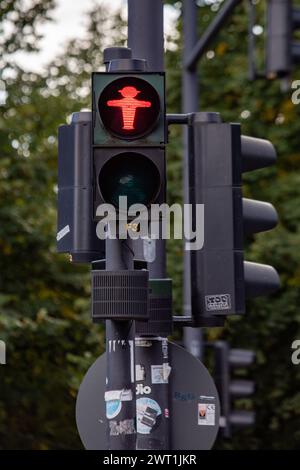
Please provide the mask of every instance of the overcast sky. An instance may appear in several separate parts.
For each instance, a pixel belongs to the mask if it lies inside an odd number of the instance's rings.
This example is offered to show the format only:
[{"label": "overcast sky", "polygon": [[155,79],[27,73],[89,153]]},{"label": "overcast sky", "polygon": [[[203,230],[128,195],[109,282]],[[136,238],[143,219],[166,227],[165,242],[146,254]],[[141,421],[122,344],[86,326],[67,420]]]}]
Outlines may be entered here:
[{"label": "overcast sky", "polygon": [[[57,7],[53,14],[54,21],[46,24],[42,26],[41,31],[45,37],[41,43],[41,52],[37,54],[30,54],[20,53],[16,55],[17,60],[24,68],[35,71],[38,71],[59,53],[63,50],[64,45],[68,40],[77,36],[83,36],[85,31],[86,18],[85,13],[90,10],[93,5],[98,4],[102,4],[108,6],[113,9],[123,8],[126,15],[127,7],[127,0],[57,0]],[[169,33],[175,21],[176,15],[172,7],[167,7],[165,13],[165,28]]]}]

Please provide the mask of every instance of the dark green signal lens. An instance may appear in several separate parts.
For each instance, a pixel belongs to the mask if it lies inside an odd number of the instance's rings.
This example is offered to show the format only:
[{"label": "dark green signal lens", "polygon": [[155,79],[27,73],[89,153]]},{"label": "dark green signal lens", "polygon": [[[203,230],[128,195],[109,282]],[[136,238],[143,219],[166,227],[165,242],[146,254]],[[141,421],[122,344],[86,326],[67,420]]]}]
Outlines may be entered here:
[{"label": "dark green signal lens", "polygon": [[105,202],[112,204],[117,207],[119,206],[119,196],[127,196],[127,206],[138,203],[148,206],[154,201],[159,191],[161,185],[159,172],[155,164],[147,157],[139,153],[127,152],[116,155],[105,163],[101,171],[99,177],[99,187]]}]

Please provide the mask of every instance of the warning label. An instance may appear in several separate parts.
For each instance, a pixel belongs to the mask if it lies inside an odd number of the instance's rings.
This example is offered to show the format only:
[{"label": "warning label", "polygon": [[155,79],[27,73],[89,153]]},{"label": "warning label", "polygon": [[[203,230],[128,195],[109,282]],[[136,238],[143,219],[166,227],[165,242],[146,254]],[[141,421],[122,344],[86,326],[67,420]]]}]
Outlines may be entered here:
[{"label": "warning label", "polygon": [[202,425],[213,426],[215,425],[215,404],[209,404],[202,403],[198,404],[198,425]]}]

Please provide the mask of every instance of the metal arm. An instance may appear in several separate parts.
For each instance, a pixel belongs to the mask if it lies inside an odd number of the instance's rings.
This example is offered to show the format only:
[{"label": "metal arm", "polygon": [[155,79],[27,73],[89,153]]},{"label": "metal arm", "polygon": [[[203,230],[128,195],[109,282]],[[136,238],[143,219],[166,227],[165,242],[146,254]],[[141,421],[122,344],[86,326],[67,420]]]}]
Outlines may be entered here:
[{"label": "metal arm", "polygon": [[242,0],[227,0],[225,4],[218,14],[217,14],[208,27],[192,50],[186,61],[184,65],[187,69],[191,70],[195,69],[198,61],[201,57],[211,42],[213,40],[235,8],[236,6],[240,4]]}]

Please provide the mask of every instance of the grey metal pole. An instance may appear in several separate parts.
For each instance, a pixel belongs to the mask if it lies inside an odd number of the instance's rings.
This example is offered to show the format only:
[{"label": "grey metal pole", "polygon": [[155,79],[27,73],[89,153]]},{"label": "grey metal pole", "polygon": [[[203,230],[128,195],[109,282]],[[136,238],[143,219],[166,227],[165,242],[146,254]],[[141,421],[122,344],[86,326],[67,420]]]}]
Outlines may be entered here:
[{"label": "grey metal pole", "polygon": [[255,5],[252,0],[248,0],[248,72],[249,80],[254,81],[256,77],[256,65],[255,54],[255,37],[253,31],[254,25],[255,27],[256,18]]},{"label": "grey metal pole", "polygon": [[[182,94],[182,112],[186,113],[198,111],[198,102],[199,98],[197,73],[196,69],[189,70],[185,65],[187,58],[197,42],[197,6],[195,0],[183,0],[183,56],[182,61],[184,65],[183,71]],[[199,328],[184,327],[184,345],[188,351],[198,358],[202,358],[202,330]],[[190,252],[184,251],[184,292],[183,296],[184,300],[183,313],[186,315],[191,315],[191,289],[190,266]],[[184,203],[188,203],[189,197],[188,158],[189,160],[188,147],[188,137],[187,130],[185,127],[184,134],[184,163],[183,167],[184,175]]]},{"label": "grey metal pole", "polygon": [[132,50],[134,58],[142,59],[146,59],[148,64],[148,70],[158,72],[164,70],[164,46],[163,23],[163,0],[128,0],[128,47]]},{"label": "grey metal pole", "polygon": [[[128,46],[132,51],[133,58],[144,59],[147,61],[147,71],[158,72],[164,71],[164,41],[163,18],[163,0],[128,0]],[[166,245],[165,240],[156,240],[156,260],[148,266],[150,278],[162,279],[166,277]]]},{"label": "grey metal pole", "polygon": [[[136,411],[135,388],[135,367],[134,356],[135,350],[134,346],[135,342],[135,326],[133,321],[120,321],[106,320],[106,391],[105,396],[107,415],[109,417],[109,408],[113,402],[119,399],[121,402],[121,409],[118,414],[119,426],[122,426],[122,430],[113,428],[114,422],[107,419],[107,440],[108,450],[136,450]],[[107,238],[105,243],[106,259],[106,264],[105,269],[109,271],[130,270],[134,270],[134,263],[132,245],[132,239],[123,240]],[[125,48],[116,48],[108,48],[104,50],[104,62],[107,70],[110,61],[114,59],[131,58],[131,51]]]},{"label": "grey metal pole", "polygon": [[[137,370],[145,368],[152,373],[137,378],[137,393],[147,390],[147,398],[137,394],[137,449],[152,449],[167,450],[171,448],[169,413],[169,394],[168,377],[156,380],[153,376],[153,368],[161,367],[161,373],[168,367],[168,343],[166,338],[157,336],[145,336],[136,339],[136,358]],[[128,0],[128,46],[132,51],[133,58],[143,59],[147,60],[147,70],[153,72],[164,72],[164,42],[163,19],[163,0]],[[166,249],[165,240],[156,240],[156,257],[152,263],[148,263],[149,275],[151,279],[163,280],[166,276]],[[143,435],[145,424],[146,422],[150,433]]]},{"label": "grey metal pole", "polygon": [[[110,412],[108,407],[119,399],[121,402],[121,409],[118,415],[119,428],[115,428],[115,421],[107,419],[107,436],[108,450],[136,450],[136,411],[135,388],[134,355],[134,346],[135,334],[133,321],[122,321],[106,320],[106,352],[107,362],[105,399],[107,408],[107,416]],[[133,269],[133,258],[129,240],[120,240],[107,238],[106,243],[106,270],[111,271]]]}]

